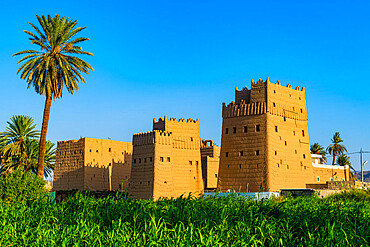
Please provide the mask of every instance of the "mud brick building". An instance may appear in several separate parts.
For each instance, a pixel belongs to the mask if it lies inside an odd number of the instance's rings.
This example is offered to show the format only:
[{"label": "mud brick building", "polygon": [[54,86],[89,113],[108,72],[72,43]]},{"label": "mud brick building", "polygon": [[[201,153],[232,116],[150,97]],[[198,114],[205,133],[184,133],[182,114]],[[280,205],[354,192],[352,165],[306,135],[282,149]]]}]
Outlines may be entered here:
[{"label": "mud brick building", "polygon": [[186,120],[182,119],[177,120],[174,118],[169,119],[165,116],[157,121],[153,119],[153,130],[149,132],[137,134],[133,134],[133,160],[129,192],[134,198],[147,199],[157,199],[161,197],[165,197],[169,198],[191,193],[198,194],[202,192],[204,187],[202,177],[200,147],[201,149],[201,140],[199,132],[199,121],[190,119]]},{"label": "mud brick building", "polygon": [[222,127],[221,151],[218,181],[218,189],[223,191],[227,190],[256,192],[261,191],[276,191],[287,188],[306,188],[306,184],[317,182],[318,176],[321,181],[332,181],[334,172],[337,179],[341,180],[344,176],[343,172],[333,171],[332,166],[324,165],[312,165],[308,132],[305,88],[296,87],[294,90],[291,85],[282,86],[279,81],[272,83],[268,79],[264,81],[251,82],[251,89],[245,87],[241,90],[235,89],[235,101],[227,105],[223,102],[222,113],[223,120]]},{"label": "mud brick building", "polygon": [[212,140],[203,140],[201,150],[200,148],[201,153],[202,175],[203,180],[204,184],[204,188],[209,190],[212,189],[216,189],[217,187],[218,172],[219,168],[220,151],[220,147],[215,145],[214,144]]},{"label": "mud brick building", "polygon": [[56,159],[54,175],[54,184],[53,188],[55,191],[68,190],[83,190],[98,191],[121,190],[127,189],[131,171],[132,143],[128,142],[88,138],[82,138],[78,140],[58,141],[57,146]]}]

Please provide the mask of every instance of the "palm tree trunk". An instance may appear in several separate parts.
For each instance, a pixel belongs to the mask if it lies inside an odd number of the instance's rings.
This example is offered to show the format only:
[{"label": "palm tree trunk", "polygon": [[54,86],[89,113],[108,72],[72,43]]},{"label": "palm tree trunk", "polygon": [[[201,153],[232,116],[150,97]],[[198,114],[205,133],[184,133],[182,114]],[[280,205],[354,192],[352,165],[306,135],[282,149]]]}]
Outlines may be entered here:
[{"label": "palm tree trunk", "polygon": [[39,148],[38,167],[37,172],[37,176],[40,178],[44,179],[44,166],[45,150],[46,136],[47,134],[48,124],[50,113],[51,103],[52,99],[52,95],[48,93],[46,93],[46,98],[44,110],[42,127],[40,139]]},{"label": "palm tree trunk", "polygon": [[[333,159],[332,166],[336,165],[335,164],[335,156],[336,156],[333,152]],[[334,174],[333,167],[332,168],[332,177],[334,182],[334,177],[333,179]]]},{"label": "palm tree trunk", "polygon": [[347,181],[347,170],[345,165],[344,168],[345,181]]}]

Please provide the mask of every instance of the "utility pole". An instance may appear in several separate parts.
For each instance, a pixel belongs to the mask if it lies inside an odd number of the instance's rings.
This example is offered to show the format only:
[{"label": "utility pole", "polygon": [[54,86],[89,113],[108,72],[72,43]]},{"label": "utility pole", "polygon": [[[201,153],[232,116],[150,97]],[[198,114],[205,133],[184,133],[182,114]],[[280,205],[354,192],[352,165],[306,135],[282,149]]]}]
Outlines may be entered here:
[{"label": "utility pole", "polygon": [[363,152],[362,147],[360,151],[360,155],[361,169],[361,182],[363,182]]}]

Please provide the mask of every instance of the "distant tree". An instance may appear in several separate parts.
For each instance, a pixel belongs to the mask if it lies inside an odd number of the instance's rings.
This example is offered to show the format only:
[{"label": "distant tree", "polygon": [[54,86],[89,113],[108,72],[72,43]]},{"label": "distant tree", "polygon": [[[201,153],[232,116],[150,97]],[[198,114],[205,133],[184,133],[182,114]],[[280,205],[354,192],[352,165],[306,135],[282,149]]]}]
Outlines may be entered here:
[{"label": "distant tree", "polygon": [[[8,127],[6,127],[5,131],[0,133],[0,156],[2,157],[1,168],[1,172],[7,172],[11,170],[17,170],[32,171],[37,175],[39,148],[39,143],[38,139],[40,135],[40,131],[36,130],[36,126],[33,119],[28,116],[19,115],[17,116],[13,116],[8,122]],[[56,153],[55,144],[49,141],[46,142],[45,161],[45,176],[50,176],[54,168]]]},{"label": "distant tree", "polygon": [[89,70],[93,70],[89,63],[74,55],[94,55],[84,50],[77,44],[90,39],[81,37],[77,38],[75,36],[86,27],[76,27],[77,21],[71,20],[64,16],[60,17],[57,13],[55,17],[47,16],[36,16],[41,27],[41,29],[31,23],[29,23],[36,32],[34,33],[27,31],[23,31],[30,35],[31,44],[37,45],[40,50],[25,50],[14,54],[13,56],[25,55],[18,63],[24,62],[18,70],[17,73],[21,72],[21,78],[27,81],[28,88],[33,87],[37,93],[46,97],[41,134],[40,139],[38,165],[38,177],[44,178],[44,156],[46,145],[46,138],[50,112],[51,102],[53,98],[61,98],[64,86],[68,92],[72,94],[79,89],[78,82],[86,82],[80,73],[84,73],[88,74]]},{"label": "distant tree", "polygon": [[340,136],[340,132],[336,132],[331,140],[333,142],[327,148],[327,152],[333,156],[333,160],[332,165],[334,165],[337,156],[342,154],[347,151],[346,147],[342,144],[341,144],[343,141]]},{"label": "distant tree", "polygon": [[327,162],[327,158],[326,157],[327,153],[324,148],[323,146],[318,143],[313,143],[315,144],[311,145],[310,149],[312,154],[317,154],[322,156],[321,161],[322,163],[326,163]]},{"label": "distant tree", "polygon": [[36,125],[31,117],[23,115],[17,115],[11,117],[10,121],[7,122],[8,126],[6,127],[5,131],[0,133],[0,139],[2,140],[0,143],[0,153],[2,157],[2,163],[15,164],[19,164],[24,163],[27,157],[26,151],[27,147],[26,145],[28,140],[32,139],[39,138],[40,134],[40,131],[35,129]]},{"label": "distant tree", "polygon": [[[37,174],[38,165],[39,147],[39,141],[34,139],[29,141],[27,145],[27,160],[25,164],[25,169],[26,171],[30,170],[36,174]],[[46,141],[45,150],[44,165],[44,169],[45,177],[50,177],[54,169],[56,157],[56,151],[55,144],[49,141]]]},{"label": "distant tree", "polygon": [[[342,154],[338,156],[337,159],[337,164],[341,166],[345,166],[344,167],[348,165],[350,165],[349,157],[347,155],[343,154]],[[346,169],[344,169],[345,181],[347,181]]]},{"label": "distant tree", "polygon": [[[333,142],[327,148],[327,152],[333,156],[333,160],[332,164],[333,166],[335,165],[335,161],[337,156],[342,154],[347,151],[346,147],[342,144],[341,144],[343,141],[340,136],[340,133],[336,131],[331,140]],[[333,169],[332,168],[332,177],[334,173]]]}]

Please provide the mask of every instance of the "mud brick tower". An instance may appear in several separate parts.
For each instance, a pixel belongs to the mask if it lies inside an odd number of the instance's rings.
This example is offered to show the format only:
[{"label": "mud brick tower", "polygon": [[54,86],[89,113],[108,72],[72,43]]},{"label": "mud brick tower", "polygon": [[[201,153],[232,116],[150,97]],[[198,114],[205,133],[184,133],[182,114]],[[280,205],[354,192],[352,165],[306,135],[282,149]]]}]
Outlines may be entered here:
[{"label": "mud brick tower", "polygon": [[205,190],[209,190],[216,189],[217,187],[218,172],[219,168],[220,151],[220,147],[215,145],[212,140],[202,140],[202,144],[200,152],[201,152],[202,168],[202,174],[204,185]]},{"label": "mud brick tower", "polygon": [[98,191],[121,190],[127,189],[131,171],[132,143],[128,142],[88,138],[82,138],[78,140],[58,141],[57,146],[56,159],[54,175],[54,185],[53,189],[56,191],[67,190],[83,190]]},{"label": "mud brick tower", "polygon": [[281,86],[279,81],[275,84],[271,83],[268,77],[266,81],[260,80],[255,83],[252,79],[250,90],[246,86],[241,90],[235,89],[235,101],[227,105],[223,102],[222,114],[223,120],[222,129],[221,152],[218,185],[218,189],[223,191],[228,190],[257,192],[262,191],[278,191],[284,188],[306,188],[306,183],[316,182],[311,159],[308,132],[305,88],[296,87],[294,90],[291,85]]},{"label": "mud brick tower", "polygon": [[164,119],[153,120],[153,131],[133,135],[133,160],[129,192],[134,198],[141,199],[157,199],[161,197],[165,197],[169,198],[191,193],[196,194],[202,192],[203,188],[200,148],[201,146],[201,140],[199,132],[199,121],[190,119],[186,121],[183,119],[176,120],[175,118],[168,119],[165,116]]}]

